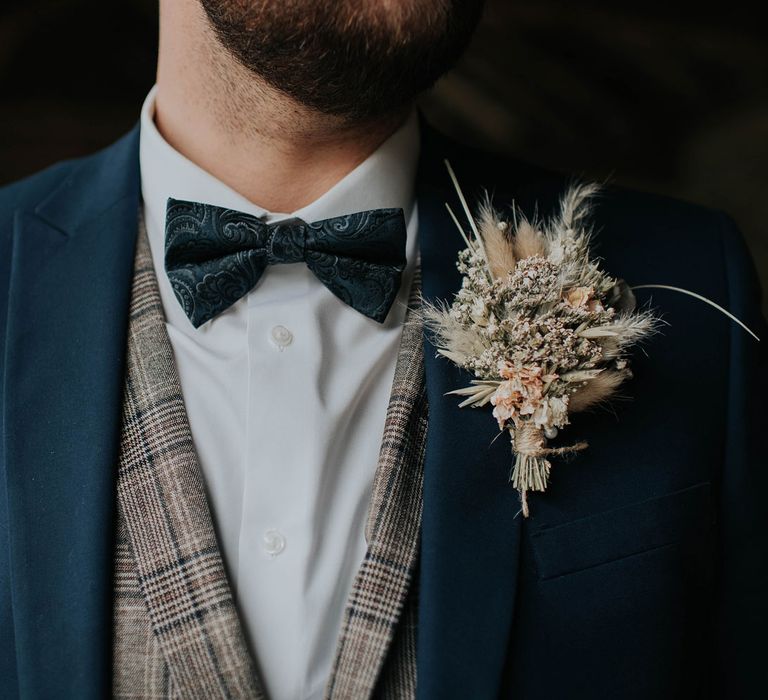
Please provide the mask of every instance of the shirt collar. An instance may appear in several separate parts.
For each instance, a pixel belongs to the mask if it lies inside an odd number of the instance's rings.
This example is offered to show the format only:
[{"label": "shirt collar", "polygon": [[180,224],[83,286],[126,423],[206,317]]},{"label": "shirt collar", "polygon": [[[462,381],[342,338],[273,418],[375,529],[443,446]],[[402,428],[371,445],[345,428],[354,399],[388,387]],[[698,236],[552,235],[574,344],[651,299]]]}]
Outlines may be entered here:
[{"label": "shirt collar", "polygon": [[207,203],[271,219],[295,216],[309,222],[367,209],[398,207],[403,209],[406,221],[410,221],[415,201],[415,180],[420,148],[420,133],[416,109],[401,126],[367,158],[316,200],[296,211],[284,214],[270,212],[250,201],[175,150],[161,135],[154,122],[155,97],[158,86],[153,86],[143,103],[140,121],[140,168],[147,229],[154,248],[164,249],[151,239],[164,235],[165,210],[168,197]]}]

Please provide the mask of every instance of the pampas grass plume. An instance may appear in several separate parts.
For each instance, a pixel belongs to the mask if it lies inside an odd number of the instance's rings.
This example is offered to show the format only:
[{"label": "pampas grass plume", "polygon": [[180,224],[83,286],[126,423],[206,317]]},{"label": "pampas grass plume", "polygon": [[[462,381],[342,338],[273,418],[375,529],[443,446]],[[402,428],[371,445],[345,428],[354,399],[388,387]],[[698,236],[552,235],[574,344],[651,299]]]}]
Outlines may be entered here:
[{"label": "pampas grass plume", "polygon": [[619,386],[628,376],[628,371],[612,370],[605,370],[593,378],[587,381],[583,387],[571,394],[568,405],[569,411],[574,413],[584,410],[610,398]]},{"label": "pampas grass plume", "polygon": [[545,257],[547,253],[545,245],[545,240],[529,221],[525,219],[521,219],[514,234],[514,252],[517,259],[522,259],[534,256],[540,256]]},{"label": "pampas grass plume", "polygon": [[498,218],[488,199],[480,207],[478,219],[478,227],[483,243],[488,263],[492,276],[496,279],[505,279],[509,273],[513,272],[517,261],[514,253],[513,242],[510,238],[507,224]]}]

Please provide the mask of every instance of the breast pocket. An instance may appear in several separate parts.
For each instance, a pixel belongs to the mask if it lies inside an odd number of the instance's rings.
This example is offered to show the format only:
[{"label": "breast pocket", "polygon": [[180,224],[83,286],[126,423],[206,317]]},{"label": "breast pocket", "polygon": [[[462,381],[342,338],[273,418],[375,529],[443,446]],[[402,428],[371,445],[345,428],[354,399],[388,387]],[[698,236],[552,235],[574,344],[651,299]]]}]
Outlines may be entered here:
[{"label": "breast pocket", "polygon": [[[568,698],[640,700],[701,697],[695,679],[702,678],[701,665],[711,647],[711,622],[713,610],[713,496],[710,484],[705,482],[529,533],[524,555],[530,564],[521,580],[516,616],[518,624],[514,647],[521,659],[512,673],[522,687],[516,697],[563,698],[562,679],[568,679]],[[539,668],[542,657],[555,673],[548,675],[525,676],[525,668]]]},{"label": "breast pocket", "polygon": [[536,531],[530,536],[539,578],[545,580],[577,572],[665,547],[708,539],[712,526],[711,486],[709,482],[703,482],[681,490]]}]

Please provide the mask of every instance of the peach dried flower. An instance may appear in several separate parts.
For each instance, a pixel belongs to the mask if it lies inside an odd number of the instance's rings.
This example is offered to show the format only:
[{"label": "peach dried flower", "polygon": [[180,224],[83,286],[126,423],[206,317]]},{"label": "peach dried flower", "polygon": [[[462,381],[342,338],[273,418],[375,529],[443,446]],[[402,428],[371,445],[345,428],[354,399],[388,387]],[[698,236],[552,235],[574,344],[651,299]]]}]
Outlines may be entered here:
[{"label": "peach dried flower", "polygon": [[493,415],[497,419],[500,429],[503,429],[510,420],[517,422],[519,417],[534,414],[541,404],[543,398],[545,384],[557,378],[557,374],[544,374],[543,368],[539,366],[525,367],[517,367],[506,361],[500,361],[498,367],[499,375],[504,379],[489,400],[494,407]]}]

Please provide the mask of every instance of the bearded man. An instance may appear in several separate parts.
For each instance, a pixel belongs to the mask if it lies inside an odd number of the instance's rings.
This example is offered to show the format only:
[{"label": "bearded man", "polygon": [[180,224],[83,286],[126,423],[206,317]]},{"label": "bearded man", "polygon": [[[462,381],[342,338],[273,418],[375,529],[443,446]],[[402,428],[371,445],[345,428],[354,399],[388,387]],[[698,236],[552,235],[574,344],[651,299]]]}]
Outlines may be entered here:
[{"label": "bearded man", "polygon": [[[463,409],[447,394],[472,378],[436,353],[417,313],[423,301],[451,300],[462,284],[455,264],[462,243],[444,206],[457,200],[442,161],[450,161],[475,211],[485,188],[500,208],[515,202],[528,216],[553,210],[569,178],[457,144],[434,131],[418,113],[414,100],[452,65],[468,41],[481,9],[481,0],[161,0],[158,75],[134,129],[100,153],[56,165],[0,190],[0,682],[2,698],[270,698],[274,700],[405,698],[428,700],[758,697],[767,691],[764,630],[768,624],[768,476],[760,440],[765,426],[768,362],[761,345],[718,312],[683,295],[657,292],[667,325],[633,360],[634,377],[615,416],[604,410],[574,416],[568,430],[590,444],[575,462],[556,464],[548,491],[530,496],[530,517],[521,517],[518,495],[508,482],[510,454],[487,411]],[[595,239],[605,269],[632,284],[654,282],[692,290],[725,307],[766,341],[757,274],[740,234],[727,215],[668,199],[609,188],[594,207]]]}]

